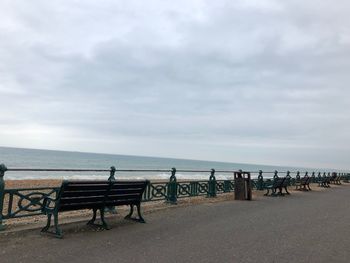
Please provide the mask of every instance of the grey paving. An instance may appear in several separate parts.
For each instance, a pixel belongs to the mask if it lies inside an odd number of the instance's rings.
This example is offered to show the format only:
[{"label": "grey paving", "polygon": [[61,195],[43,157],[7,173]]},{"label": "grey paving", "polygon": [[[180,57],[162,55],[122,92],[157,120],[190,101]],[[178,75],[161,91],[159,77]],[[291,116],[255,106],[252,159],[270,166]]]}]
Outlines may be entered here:
[{"label": "grey paving", "polygon": [[37,230],[29,232],[19,237],[0,237],[0,262],[152,262],[350,262],[350,186],[342,186],[319,192],[307,192],[285,197],[273,198],[264,197],[252,202],[227,202],[208,204],[203,204],[160,211],[146,215],[147,224],[140,224],[118,220],[113,225],[113,230],[97,232],[85,227],[77,226],[78,232],[66,228],[65,238],[61,240],[40,235]]}]

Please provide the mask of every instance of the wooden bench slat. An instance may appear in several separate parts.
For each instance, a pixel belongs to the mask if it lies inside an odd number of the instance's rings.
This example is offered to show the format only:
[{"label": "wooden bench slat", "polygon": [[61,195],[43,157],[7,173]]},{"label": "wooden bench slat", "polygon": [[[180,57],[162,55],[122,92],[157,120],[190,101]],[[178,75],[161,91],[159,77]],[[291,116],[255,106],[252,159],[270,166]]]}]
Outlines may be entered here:
[{"label": "wooden bench slat", "polygon": [[132,194],[116,195],[109,195],[106,200],[106,202],[113,200],[117,200],[134,199],[138,199],[139,201],[141,193],[139,194]]},{"label": "wooden bench slat", "polygon": [[110,189],[112,190],[116,189],[120,190],[118,189],[135,189],[135,188],[139,189],[143,189],[145,187],[145,183],[141,184],[142,183],[136,183],[134,184],[127,185],[125,184],[113,184]]},{"label": "wooden bench slat", "polygon": [[94,202],[80,203],[74,204],[76,203],[70,204],[65,204],[60,206],[59,209],[60,212],[67,211],[77,210],[88,209],[92,209],[96,208],[98,209],[104,207],[104,202],[102,201],[100,202]]},{"label": "wooden bench slat", "polygon": [[72,197],[82,197],[87,196],[85,197],[92,196],[105,196],[106,192],[107,193],[109,192],[106,190],[91,190],[87,191],[66,191],[62,194],[61,198]]},{"label": "wooden bench slat", "polygon": [[126,200],[121,200],[107,201],[106,204],[108,206],[115,206],[126,205],[135,204],[139,203],[139,201],[135,199],[124,199]]},{"label": "wooden bench slat", "polygon": [[86,185],[84,184],[93,185],[103,184],[105,185],[110,183],[109,181],[105,180],[74,180],[72,181],[70,180],[65,182],[66,185]]},{"label": "wooden bench slat", "polygon": [[66,204],[79,203],[84,203],[88,202],[90,203],[95,202],[100,203],[98,202],[103,202],[105,200],[105,196],[92,196],[88,197],[81,197],[65,198],[61,198],[60,200],[60,204],[61,206]]},{"label": "wooden bench slat", "polygon": [[110,194],[115,195],[113,194],[118,194],[137,193],[142,193],[144,188],[129,188],[127,189],[111,189],[109,192],[107,191],[109,190],[86,190],[88,191],[83,190],[75,191],[65,191],[62,195],[62,199],[63,197],[67,197],[92,196],[96,196],[105,195],[107,192]]},{"label": "wooden bench slat", "polygon": [[65,191],[81,191],[98,190],[107,190],[109,186],[109,185],[105,184],[107,185],[98,184],[100,185],[67,185],[62,189]]}]

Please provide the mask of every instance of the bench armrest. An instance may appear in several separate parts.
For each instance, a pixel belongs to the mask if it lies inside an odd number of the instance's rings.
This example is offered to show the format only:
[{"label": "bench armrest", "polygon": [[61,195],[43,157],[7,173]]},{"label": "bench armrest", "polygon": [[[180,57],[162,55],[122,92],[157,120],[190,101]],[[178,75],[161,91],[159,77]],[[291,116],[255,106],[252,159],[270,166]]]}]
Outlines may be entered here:
[{"label": "bench armrest", "polygon": [[[53,210],[53,209],[56,204],[57,200],[57,198],[53,198],[48,196],[46,196],[43,201],[42,213],[43,212],[44,212],[48,211]],[[51,207],[51,203],[54,203],[54,206],[52,206]]]}]

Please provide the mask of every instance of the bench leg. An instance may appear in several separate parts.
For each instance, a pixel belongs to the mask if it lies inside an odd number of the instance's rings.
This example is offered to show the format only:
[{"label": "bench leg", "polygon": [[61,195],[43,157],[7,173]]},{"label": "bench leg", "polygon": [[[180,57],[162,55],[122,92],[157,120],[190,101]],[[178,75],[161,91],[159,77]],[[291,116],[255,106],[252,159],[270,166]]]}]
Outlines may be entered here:
[{"label": "bench leg", "polygon": [[[88,221],[87,225],[102,227],[107,230],[109,230],[110,229],[108,225],[105,221],[104,216],[105,208],[101,208],[101,209],[94,208],[93,211],[93,216],[91,220],[89,221]],[[102,224],[97,224],[95,223],[97,215],[97,210],[101,211],[100,212],[100,215]]]},{"label": "bench leg", "polygon": [[290,194],[288,190],[286,185],[284,188],[286,192],[287,195],[291,195]]},{"label": "bench leg", "polygon": [[[277,188],[273,188],[271,194],[271,196],[276,197],[279,195],[284,195],[281,193],[282,189],[281,188]],[[280,191],[278,192],[277,193],[277,189]]]},{"label": "bench leg", "polygon": [[282,196],[286,195],[283,193],[283,189],[284,187],[283,186],[279,188],[279,190],[278,195]]},{"label": "bench leg", "polygon": [[108,230],[110,229],[108,225],[105,221],[104,215],[105,209],[103,208],[100,209],[100,214],[102,225],[103,228],[107,230]]},{"label": "bench leg", "polygon": [[141,215],[141,204],[139,204],[138,203],[137,208],[139,219],[138,221],[141,223],[146,223],[142,216]]},{"label": "bench leg", "polygon": [[267,189],[267,191],[264,195],[264,196],[268,196],[269,192],[269,189]]},{"label": "bench leg", "polygon": [[277,196],[276,191],[277,193],[277,189],[276,188],[272,188],[271,191],[270,197],[271,196],[276,197]]},{"label": "bench leg", "polygon": [[97,209],[93,209],[93,216],[91,220],[89,221],[88,221],[87,225],[94,225],[94,223],[96,219],[96,217]]},{"label": "bench leg", "polygon": [[55,233],[56,237],[61,238],[63,237],[62,232],[58,225],[58,212],[56,212],[55,214],[54,212],[54,217]]},{"label": "bench leg", "polygon": [[125,219],[129,220],[133,220],[141,223],[145,223],[145,221],[141,215],[141,205],[139,204],[135,205],[137,206],[138,217],[139,217],[138,219],[134,218],[132,218],[132,215],[134,211],[134,205],[130,205],[130,211],[128,215],[124,217],[126,218]]},{"label": "bench leg", "polygon": [[308,190],[311,191],[313,189],[311,189],[309,184],[307,184]]},{"label": "bench leg", "polygon": [[123,218],[126,219],[131,219],[132,213],[133,215],[134,207],[133,205],[130,205],[130,211],[128,215]]},{"label": "bench leg", "polygon": [[41,232],[47,232],[50,227],[51,223],[51,220],[52,214],[47,214],[48,219],[47,217],[47,223],[45,227],[43,228],[42,228]]},{"label": "bench leg", "polygon": [[[47,216],[48,218],[46,226],[43,228],[42,228],[41,232],[45,232],[53,235],[58,238],[62,238],[63,236],[62,232],[58,225],[58,212],[54,212],[52,213],[48,213]],[[51,218],[53,214],[54,219],[54,223],[55,231],[48,231],[51,225]]]}]

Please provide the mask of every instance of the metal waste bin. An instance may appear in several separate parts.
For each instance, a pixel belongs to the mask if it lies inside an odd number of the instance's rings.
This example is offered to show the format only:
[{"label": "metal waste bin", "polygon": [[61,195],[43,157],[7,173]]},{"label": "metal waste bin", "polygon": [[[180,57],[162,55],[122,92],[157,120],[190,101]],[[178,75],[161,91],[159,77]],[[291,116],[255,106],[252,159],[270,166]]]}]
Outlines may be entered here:
[{"label": "metal waste bin", "polygon": [[251,180],[251,177],[249,172],[244,172],[240,170],[241,171],[235,172],[234,173],[234,188],[235,200],[252,200]]}]

